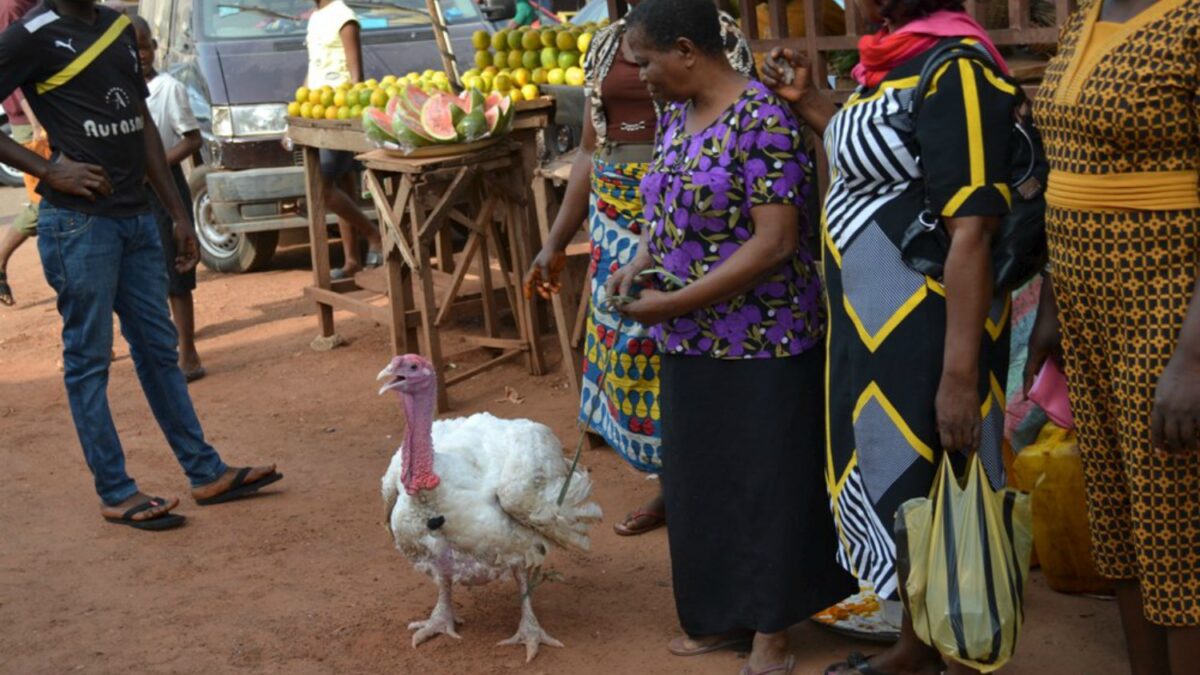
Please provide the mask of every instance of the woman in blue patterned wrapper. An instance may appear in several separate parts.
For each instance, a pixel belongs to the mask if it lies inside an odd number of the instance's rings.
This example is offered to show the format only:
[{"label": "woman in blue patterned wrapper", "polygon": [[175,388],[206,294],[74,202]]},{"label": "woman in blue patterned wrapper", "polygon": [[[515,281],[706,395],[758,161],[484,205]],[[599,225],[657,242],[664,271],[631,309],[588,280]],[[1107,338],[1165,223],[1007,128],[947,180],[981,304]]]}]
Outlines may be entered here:
[{"label": "woman in blue patterned wrapper", "polygon": [[[652,154],[657,113],[653,98],[639,78],[637,68],[622,52],[627,27],[624,19],[597,33],[584,59],[587,95],[581,150],[572,167],[566,193],[550,234],[527,277],[527,286],[545,297],[558,290],[557,275],[565,263],[565,248],[586,218],[590,234],[593,278],[585,342],[583,391],[578,419],[599,435],[635,469],[653,474],[661,470],[658,349],[643,326],[618,316],[604,302],[603,287],[611,273],[634,258],[643,226],[643,205],[638,186]],[[727,59],[737,71],[752,76],[754,68],[753,56],[734,19],[721,13],[721,37]],[[639,535],[664,525],[666,516],[661,496],[657,495],[613,527],[619,535]]]}]

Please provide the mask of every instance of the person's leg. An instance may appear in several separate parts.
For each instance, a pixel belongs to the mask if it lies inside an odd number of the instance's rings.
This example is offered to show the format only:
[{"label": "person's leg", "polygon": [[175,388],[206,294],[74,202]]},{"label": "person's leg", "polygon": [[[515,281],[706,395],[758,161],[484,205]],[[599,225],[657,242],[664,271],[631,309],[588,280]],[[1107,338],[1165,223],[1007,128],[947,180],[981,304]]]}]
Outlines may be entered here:
[{"label": "person's leg", "polygon": [[15,302],[12,291],[7,281],[7,264],[11,256],[28,238],[14,227],[5,227],[3,233],[0,237],[0,305],[12,306]]},{"label": "person's leg", "polygon": [[192,374],[201,372],[202,364],[195,345],[195,331],[193,295],[191,291],[179,294],[171,294],[169,298],[172,318],[178,334],[179,365],[187,378],[194,379]]},{"label": "person's leg", "polygon": [[1167,643],[1171,675],[1188,675],[1200,669],[1200,627],[1166,629]]},{"label": "person's leg", "polygon": [[[338,221],[339,234],[343,250],[344,260],[339,277],[344,278],[351,277],[363,268],[359,258],[357,231],[344,219],[339,216]],[[332,187],[326,186],[326,194],[330,194]]]},{"label": "person's leg", "polygon": [[[1116,584],[1116,593],[1119,612],[1129,654],[1131,675],[1160,675],[1171,672],[1168,662],[1168,650],[1167,633],[1164,629],[1151,623],[1145,618],[1141,588],[1139,580],[1118,580]],[[1193,667],[1199,662],[1193,661]]]},{"label": "person's leg", "polygon": [[43,205],[40,215],[39,251],[46,280],[57,293],[57,308],[63,319],[62,331],[64,376],[70,409],[85,457],[94,477],[96,491],[105,505],[114,507],[138,495],[137,485],[125,471],[125,458],[110,411],[107,396],[110,357],[113,340],[112,315],[120,271],[122,237],[112,221]]},{"label": "person's leg", "polygon": [[352,161],[348,163],[347,170],[336,180],[341,192],[351,204],[356,212],[362,216],[361,220],[351,221],[359,235],[367,239],[369,247],[369,254],[374,253],[374,256],[368,254],[367,266],[376,266],[382,262],[378,254],[382,247],[381,236],[377,227],[368,219],[358,206],[357,202],[354,197],[359,191],[354,169],[355,165]]},{"label": "person's leg", "polygon": [[758,632],[754,635],[751,653],[747,659],[748,669],[752,672],[757,672],[769,669],[786,663],[790,655],[789,650],[788,636],[786,631],[767,634]]},{"label": "person's leg", "polygon": [[[880,673],[906,673],[938,675],[943,670],[941,658],[937,651],[922,642],[915,632],[907,609],[903,616],[899,640],[892,647],[869,659],[869,666]],[[829,670],[827,674],[850,675],[858,675],[860,671],[847,664]],[[951,663],[946,671],[955,675],[964,675],[973,671],[963,670],[961,664]]]},{"label": "person's leg", "polygon": [[130,347],[131,356],[144,392],[157,421],[193,487],[210,484],[222,477],[227,469],[218,454],[205,440],[189,394],[184,376],[178,365],[177,334],[168,314],[167,304],[168,276],[163,264],[163,254],[155,218],[148,214],[119,221],[130,232],[120,263],[120,277],[116,287],[114,308],[121,322],[121,329]]}]

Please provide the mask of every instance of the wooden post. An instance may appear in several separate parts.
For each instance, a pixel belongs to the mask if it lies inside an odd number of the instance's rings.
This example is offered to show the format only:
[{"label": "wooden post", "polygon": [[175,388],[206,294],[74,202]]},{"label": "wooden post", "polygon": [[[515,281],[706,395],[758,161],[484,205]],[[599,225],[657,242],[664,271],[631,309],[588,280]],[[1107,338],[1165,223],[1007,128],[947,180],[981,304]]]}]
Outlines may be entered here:
[{"label": "wooden post", "polygon": [[[431,267],[428,263],[431,257],[428,243],[420,236],[425,224],[426,215],[421,197],[422,185],[416,185],[413,190],[413,195],[409,203],[411,245],[418,260],[422,261],[420,268],[414,271],[414,282],[419,282],[421,286],[419,305],[421,321],[422,354],[434,364],[442,364],[440,336],[436,326],[436,304]],[[449,409],[444,370],[438,367],[437,378],[438,383],[437,408],[440,413]],[[413,180],[406,176],[404,180]]]},{"label": "wooden post", "polygon": [[[324,186],[320,173],[319,149],[315,147],[304,146],[304,167],[311,256],[313,268],[314,284],[318,288],[327,290],[331,288],[331,275],[328,236],[326,222]],[[333,337],[335,330],[332,306],[318,302],[317,307],[321,336],[326,338]]]},{"label": "wooden post", "polygon": [[457,64],[441,7],[440,0],[425,0],[427,9],[431,19],[434,35],[443,65],[444,70],[452,83],[461,90],[462,86]]}]

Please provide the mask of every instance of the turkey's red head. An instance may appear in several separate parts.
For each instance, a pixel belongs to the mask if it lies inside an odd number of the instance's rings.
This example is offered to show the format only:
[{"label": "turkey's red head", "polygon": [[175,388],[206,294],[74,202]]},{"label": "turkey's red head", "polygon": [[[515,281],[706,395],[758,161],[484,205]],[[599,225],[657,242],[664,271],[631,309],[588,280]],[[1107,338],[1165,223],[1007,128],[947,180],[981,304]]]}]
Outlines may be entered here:
[{"label": "turkey's red head", "polygon": [[389,391],[396,391],[408,394],[418,394],[428,392],[436,383],[436,374],[433,364],[424,357],[417,354],[408,354],[396,357],[379,373],[377,380],[386,381],[380,389],[379,395]]}]

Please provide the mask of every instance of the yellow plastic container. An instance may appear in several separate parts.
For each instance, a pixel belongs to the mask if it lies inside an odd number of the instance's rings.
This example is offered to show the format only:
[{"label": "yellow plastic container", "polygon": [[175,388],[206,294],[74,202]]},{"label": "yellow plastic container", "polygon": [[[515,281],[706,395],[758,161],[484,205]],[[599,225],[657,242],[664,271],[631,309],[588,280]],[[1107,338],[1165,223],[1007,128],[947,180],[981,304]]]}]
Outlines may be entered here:
[{"label": "yellow plastic container", "polygon": [[1034,541],[1037,557],[1048,584],[1054,590],[1065,593],[1111,594],[1113,584],[1097,574],[1091,550],[1082,466],[1074,433],[1047,422],[1034,443],[1020,452],[1014,463],[1013,469],[1018,487],[1031,493]]}]

